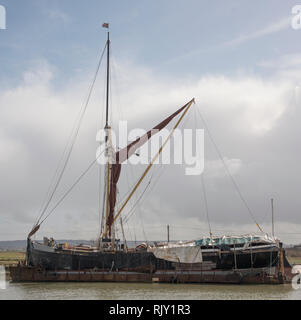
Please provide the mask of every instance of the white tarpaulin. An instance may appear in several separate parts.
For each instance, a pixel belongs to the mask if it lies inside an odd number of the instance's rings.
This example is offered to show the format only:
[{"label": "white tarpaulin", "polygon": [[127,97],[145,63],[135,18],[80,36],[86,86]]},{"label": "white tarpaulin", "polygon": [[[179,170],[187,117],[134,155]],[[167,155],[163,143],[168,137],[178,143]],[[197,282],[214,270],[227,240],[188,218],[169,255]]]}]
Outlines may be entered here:
[{"label": "white tarpaulin", "polygon": [[161,247],[150,248],[149,251],[153,252],[156,257],[160,259],[163,259],[168,261],[184,263],[201,263],[202,261],[202,255],[201,248],[198,246],[183,246],[181,247]]}]

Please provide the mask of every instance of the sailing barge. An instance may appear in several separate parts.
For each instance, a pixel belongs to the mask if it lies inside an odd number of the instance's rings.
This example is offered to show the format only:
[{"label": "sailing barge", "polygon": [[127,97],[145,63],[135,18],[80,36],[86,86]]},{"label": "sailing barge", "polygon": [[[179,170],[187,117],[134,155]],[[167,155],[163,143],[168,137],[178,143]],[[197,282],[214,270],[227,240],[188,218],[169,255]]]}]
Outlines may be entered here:
[{"label": "sailing barge", "polygon": [[125,249],[122,245],[114,248],[101,249],[87,246],[69,247],[65,244],[42,244],[28,239],[27,255],[26,264],[10,267],[12,281],[88,281],[147,282],[190,283],[261,283],[270,284],[283,283],[291,279],[291,268],[285,256],[285,252],[281,247],[281,243],[265,236],[246,236],[238,237],[234,236],[224,237],[218,238],[205,238],[195,241],[157,244],[150,246],[144,243],[135,248]]},{"label": "sailing barge", "polygon": [[[119,151],[115,151],[111,141],[111,128],[109,124],[109,74],[110,40],[108,31],[108,38],[106,43],[107,55],[107,84],[105,136],[105,151],[107,157],[101,230],[101,234],[96,246],[70,246],[66,243],[60,243],[44,238],[43,243],[32,240],[32,236],[38,231],[41,225],[46,220],[41,220],[55,192],[55,188],[42,214],[27,237],[26,259],[24,263],[10,267],[11,280],[16,282],[29,281],[102,281],[137,282],[201,283],[283,283],[291,277],[291,268],[285,256],[285,252],[279,240],[264,234],[258,235],[231,236],[215,237],[210,233],[210,237],[205,237],[198,240],[148,244],[142,243],[135,248],[128,248],[125,241],[121,244],[115,237],[115,224],[127,204],[160,154],[174,132],[194,102],[194,98],[141,137]],[[129,195],[120,208],[116,208],[117,185],[120,175],[123,163],[154,135],[165,127],[177,116],[180,117],[169,135]],[[65,168],[69,158],[68,156],[63,168]]]}]

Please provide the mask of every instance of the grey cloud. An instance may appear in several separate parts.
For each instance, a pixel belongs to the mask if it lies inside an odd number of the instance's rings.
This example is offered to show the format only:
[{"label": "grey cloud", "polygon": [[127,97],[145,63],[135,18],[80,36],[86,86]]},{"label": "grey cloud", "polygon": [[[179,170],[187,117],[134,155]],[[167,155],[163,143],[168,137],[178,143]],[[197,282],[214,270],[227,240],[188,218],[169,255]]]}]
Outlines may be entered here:
[{"label": "grey cloud", "polygon": [[[300,150],[298,146],[300,134],[300,100],[291,98],[295,82],[288,79],[271,80],[248,75],[233,78],[221,76],[201,77],[197,81],[187,80],[181,83],[157,77],[147,70],[131,67],[131,77],[125,64],[116,69],[120,74],[119,98],[113,101],[115,126],[118,119],[128,118],[130,127],[148,129],[195,96],[197,101],[197,106],[205,117],[217,144],[228,163],[236,166],[232,173],[257,220],[269,231],[270,216],[269,199],[275,197],[277,223],[280,236],[290,242],[298,242],[298,238],[285,234],[288,226],[301,224],[299,210],[301,206],[299,194],[300,176]],[[85,77],[80,84],[69,84],[65,90],[56,91],[51,87],[50,67],[43,73],[36,71],[44,80],[38,80],[34,77],[16,87],[0,93],[0,135],[1,155],[0,208],[3,221],[0,226],[1,239],[24,238],[34,221],[75,118],[87,89]],[[136,212],[125,226],[129,237],[133,237],[135,227],[138,239],[143,236],[142,225],[148,238],[164,237],[167,222],[171,225],[174,238],[189,238],[203,235],[208,233],[202,188],[199,176],[185,176],[183,166],[167,165],[161,168],[155,166],[152,184],[157,181],[154,190],[150,187]],[[211,143],[206,135],[205,154],[206,160],[204,176],[208,201],[210,219],[213,231],[218,233],[222,231],[255,232],[256,227],[226,174]],[[99,177],[98,168],[94,168],[42,227],[41,232],[61,238],[70,234],[76,238],[94,238],[99,230],[98,202],[99,198],[98,189]],[[94,96],[64,180],[59,190],[60,196],[64,192],[95,157],[97,145],[95,140],[97,125],[101,122],[95,118],[101,108],[99,94]],[[144,167],[140,166],[134,169],[125,165],[119,188],[121,197],[136,180]],[[184,126],[193,127],[196,119],[197,126],[203,129],[203,124],[192,109]],[[140,194],[146,184],[140,188]],[[160,169],[163,173],[160,178]]]}]

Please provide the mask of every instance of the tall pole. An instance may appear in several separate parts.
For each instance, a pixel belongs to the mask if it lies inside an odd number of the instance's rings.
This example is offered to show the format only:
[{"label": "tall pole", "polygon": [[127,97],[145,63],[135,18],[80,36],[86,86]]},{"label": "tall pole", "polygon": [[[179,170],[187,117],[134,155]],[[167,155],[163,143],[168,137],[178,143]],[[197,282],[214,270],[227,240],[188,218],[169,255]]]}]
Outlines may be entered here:
[{"label": "tall pole", "polygon": [[170,242],[170,238],[169,229],[169,225],[167,225],[167,238],[168,244]]},{"label": "tall pole", "polygon": [[106,171],[106,192],[106,208],[105,206],[106,212],[106,224],[107,224],[109,212],[109,196],[111,168],[109,159],[110,155],[109,153],[110,141],[110,136],[109,115],[109,91],[110,81],[109,83],[110,77],[110,44],[109,31],[107,34],[107,76],[106,97],[106,124],[105,126],[106,136],[105,138],[107,159],[108,159]]},{"label": "tall pole", "polygon": [[109,73],[110,69],[109,70],[110,58],[110,44],[109,31],[107,34],[107,80],[106,97],[106,124],[105,128],[108,128],[109,124],[108,126],[109,108],[109,83],[110,77]]},{"label": "tall pole", "polygon": [[272,235],[274,238],[274,200],[272,197],[271,201],[272,215]]}]

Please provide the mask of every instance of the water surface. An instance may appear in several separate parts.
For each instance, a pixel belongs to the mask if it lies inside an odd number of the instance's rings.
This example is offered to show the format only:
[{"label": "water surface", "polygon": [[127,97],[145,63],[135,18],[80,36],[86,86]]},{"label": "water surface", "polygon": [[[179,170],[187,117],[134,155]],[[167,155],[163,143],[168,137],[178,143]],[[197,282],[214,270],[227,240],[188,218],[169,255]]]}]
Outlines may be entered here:
[{"label": "water surface", "polygon": [[7,283],[7,288],[0,291],[0,300],[10,299],[11,300],[17,299],[28,300],[43,300],[47,299],[52,300],[79,300],[83,299],[94,300],[116,300],[123,299],[128,300],[145,299],[149,300],[162,299],[166,300],[173,299],[184,300],[182,299],[203,300],[232,300],[237,299],[258,300],[268,300],[273,299],[282,300],[284,299],[301,300],[301,290],[294,290],[291,285],[235,285],[179,284],[165,284],[125,283],[21,283]]}]

